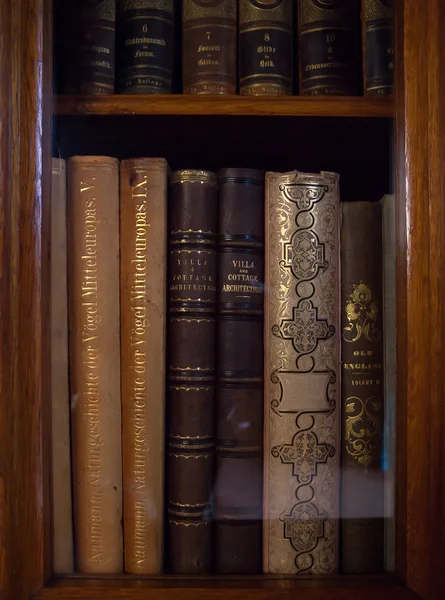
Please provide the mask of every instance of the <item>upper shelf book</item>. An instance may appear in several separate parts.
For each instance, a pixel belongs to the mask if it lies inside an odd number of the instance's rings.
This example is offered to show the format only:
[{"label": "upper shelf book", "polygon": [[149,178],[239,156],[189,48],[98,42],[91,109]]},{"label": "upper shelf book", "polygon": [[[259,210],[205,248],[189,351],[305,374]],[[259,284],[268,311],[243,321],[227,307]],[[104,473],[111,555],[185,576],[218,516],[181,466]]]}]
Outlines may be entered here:
[{"label": "upper shelf book", "polygon": [[59,115],[225,115],[331,117],[370,117],[389,118],[393,116],[393,99],[389,97],[320,97],[298,96],[268,97],[249,97],[233,95],[220,96],[204,95],[105,95],[101,96],[55,96],[55,112]]}]

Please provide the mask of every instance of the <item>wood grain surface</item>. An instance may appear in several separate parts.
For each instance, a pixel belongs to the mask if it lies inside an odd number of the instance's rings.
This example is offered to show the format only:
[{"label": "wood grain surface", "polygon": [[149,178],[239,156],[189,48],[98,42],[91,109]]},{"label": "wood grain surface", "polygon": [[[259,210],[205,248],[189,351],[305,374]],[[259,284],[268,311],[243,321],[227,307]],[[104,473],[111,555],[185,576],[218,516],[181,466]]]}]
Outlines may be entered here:
[{"label": "wood grain surface", "polygon": [[400,600],[415,600],[416,596],[397,582],[387,578],[357,578],[339,577],[320,579],[305,577],[287,578],[259,577],[208,577],[199,579],[189,578],[161,578],[145,580],[130,579],[106,579],[98,580],[84,579],[58,580],[38,594],[34,600],[97,600],[156,600],[160,598],[164,600],[356,600],[379,600],[383,599]]},{"label": "wood grain surface", "polygon": [[112,115],[247,115],[359,117],[393,117],[393,102],[391,98],[354,97],[302,97],[298,96],[278,97],[261,97],[194,95],[118,95],[87,97],[65,96],[61,95],[55,98],[55,113],[61,115],[77,115],[81,114]]},{"label": "wood grain surface", "polygon": [[[1,195],[0,210],[0,344],[0,492],[5,501],[1,516],[0,531],[1,599],[25,600],[40,589],[49,573],[50,515],[49,477],[48,461],[49,445],[48,427],[50,403],[41,401],[48,398],[49,372],[47,326],[49,322],[48,303],[48,219],[43,219],[45,191],[44,186],[50,183],[49,147],[51,123],[49,113],[44,113],[44,95],[49,93],[47,71],[50,67],[50,58],[43,48],[44,22],[43,4],[38,0],[24,0],[13,2],[2,2],[0,10],[1,141],[0,178]],[[49,177],[43,179],[44,168]]]},{"label": "wood grain surface", "polygon": [[445,420],[443,353],[445,349],[445,340],[443,300],[445,291],[444,244],[445,193],[443,180],[445,137],[445,96],[444,83],[445,61],[445,40],[443,34],[445,22],[445,3],[441,0],[406,0],[398,4],[397,43],[396,149],[397,207],[397,328],[398,332],[397,457],[397,568],[407,585],[425,600],[435,600],[443,597],[445,555],[444,551],[445,529],[445,460],[443,428]]}]

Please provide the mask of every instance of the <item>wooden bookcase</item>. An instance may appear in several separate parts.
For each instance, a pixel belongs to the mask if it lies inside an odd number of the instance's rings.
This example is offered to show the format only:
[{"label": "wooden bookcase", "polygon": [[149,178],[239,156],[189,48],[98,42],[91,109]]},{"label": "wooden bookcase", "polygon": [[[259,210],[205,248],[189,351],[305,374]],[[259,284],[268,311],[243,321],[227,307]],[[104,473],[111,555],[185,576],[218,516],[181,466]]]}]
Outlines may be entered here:
[{"label": "wooden bookcase", "polygon": [[[52,99],[52,29],[50,0],[12,0],[0,4],[0,600],[100,600],[104,599],[135,600],[161,598],[174,600],[273,599],[336,600],[412,599],[437,600],[445,597],[445,390],[443,372],[445,344],[445,189],[444,185],[445,145],[445,0],[397,0],[396,96],[394,100],[359,98],[270,98],[154,96],[90,98],[69,97]],[[90,579],[84,577],[54,578],[51,573],[50,506],[49,281],[49,213],[50,159],[52,150],[64,156],[77,153],[102,153],[117,156],[165,156],[173,168],[191,166],[210,169],[226,164],[272,169],[333,170],[342,173],[342,198],[368,199],[395,187],[397,211],[397,326],[398,330],[397,465],[397,567],[395,576],[307,578],[261,576],[182,578],[170,576],[141,579],[127,576]]]}]

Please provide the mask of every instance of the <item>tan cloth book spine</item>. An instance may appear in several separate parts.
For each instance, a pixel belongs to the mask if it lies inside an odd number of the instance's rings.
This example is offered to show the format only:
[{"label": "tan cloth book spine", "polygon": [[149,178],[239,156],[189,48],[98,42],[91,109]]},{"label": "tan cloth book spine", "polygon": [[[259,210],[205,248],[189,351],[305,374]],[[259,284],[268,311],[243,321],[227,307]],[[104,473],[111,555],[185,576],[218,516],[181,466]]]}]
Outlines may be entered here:
[{"label": "tan cloth book spine", "polygon": [[121,365],[122,387],[124,517],[124,551],[126,572],[140,574],[161,573],[163,560],[164,444],[166,315],[166,266],[167,162],[160,158],[142,158],[122,161],[120,175],[121,277]]},{"label": "tan cloth book spine", "polygon": [[70,384],[72,423],[73,485],[74,491],[76,559],[77,570],[86,573],[117,573],[122,571],[122,484],[119,321],[119,212],[118,161],[112,158],[79,156],[68,159],[69,286],[70,364]]},{"label": "tan cloth book spine", "polygon": [[67,255],[66,182],[66,164],[64,159],[52,158],[51,222],[51,385],[52,407],[52,519],[53,573],[72,573],[74,568],[71,473],[70,442],[68,356]]},{"label": "tan cloth book spine", "polygon": [[266,174],[265,291],[265,394],[263,564],[265,573],[290,574],[329,574],[338,570],[339,464],[340,455],[339,382],[340,316],[339,307],[339,177],[336,173],[306,174],[295,171],[288,173],[270,173]]}]

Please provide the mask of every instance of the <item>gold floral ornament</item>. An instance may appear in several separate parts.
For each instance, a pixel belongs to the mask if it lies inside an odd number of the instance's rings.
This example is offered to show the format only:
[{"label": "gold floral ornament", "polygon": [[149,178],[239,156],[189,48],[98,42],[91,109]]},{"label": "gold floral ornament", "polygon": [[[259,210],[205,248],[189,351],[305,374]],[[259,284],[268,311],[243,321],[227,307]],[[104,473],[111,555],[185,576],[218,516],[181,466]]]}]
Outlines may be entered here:
[{"label": "gold floral ornament", "polygon": [[355,342],[360,339],[362,335],[368,340],[375,343],[381,339],[381,330],[377,327],[378,309],[378,302],[372,299],[371,291],[362,280],[358,285],[354,285],[354,289],[346,303],[345,311],[347,319],[349,323],[343,330],[343,339],[347,342]]},{"label": "gold floral ornament", "polygon": [[379,427],[381,403],[376,397],[372,396],[368,398],[364,401],[355,395],[346,399],[345,411],[347,416],[345,427],[346,449],[349,455],[353,458],[366,469],[372,465],[377,457],[378,449],[380,445]]}]

